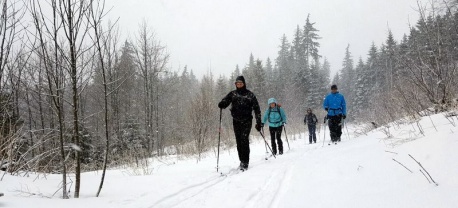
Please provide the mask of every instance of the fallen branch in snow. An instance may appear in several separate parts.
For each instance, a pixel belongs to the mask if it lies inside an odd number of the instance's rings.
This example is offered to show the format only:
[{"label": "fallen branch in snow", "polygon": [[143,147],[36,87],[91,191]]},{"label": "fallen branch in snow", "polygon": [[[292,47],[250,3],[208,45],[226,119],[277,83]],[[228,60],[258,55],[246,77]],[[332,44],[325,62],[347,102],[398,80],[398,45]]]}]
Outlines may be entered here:
[{"label": "fallen branch in snow", "polygon": [[398,154],[398,153],[390,151],[385,150],[385,152],[393,153],[394,154]]},{"label": "fallen branch in snow", "polygon": [[437,184],[432,178],[428,171],[420,164],[422,163],[419,163],[414,157],[409,154],[408,154],[414,161],[418,163],[418,164],[424,171],[424,173],[425,171],[433,183],[437,186],[438,186],[438,182]]},{"label": "fallen branch in snow", "polygon": [[413,173],[411,170],[401,163],[393,158],[391,159],[396,162],[402,166],[410,172]]}]

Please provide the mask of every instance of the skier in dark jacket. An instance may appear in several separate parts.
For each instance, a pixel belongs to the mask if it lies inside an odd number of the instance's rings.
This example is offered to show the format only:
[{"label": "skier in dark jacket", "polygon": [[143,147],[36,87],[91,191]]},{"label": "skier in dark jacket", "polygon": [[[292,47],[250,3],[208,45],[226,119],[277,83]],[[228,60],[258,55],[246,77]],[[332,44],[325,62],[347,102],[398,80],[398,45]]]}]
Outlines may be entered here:
[{"label": "skier in dark jacket", "polygon": [[283,144],[281,138],[281,136],[282,130],[287,121],[287,117],[285,112],[277,103],[276,99],[271,97],[268,101],[269,108],[265,110],[264,116],[262,122],[262,127],[268,120],[269,124],[269,129],[271,137],[272,152],[273,156],[277,154],[277,142],[278,144],[278,151],[281,156],[283,153]]},{"label": "skier in dark jacket", "polygon": [[316,129],[316,125],[318,121],[318,120],[315,114],[313,114],[311,109],[309,107],[307,110],[307,114],[305,115],[304,122],[308,127],[309,135],[309,144],[312,144],[312,140],[315,144],[316,142],[316,132],[315,134]]},{"label": "skier in dark jacket", "polygon": [[346,103],[343,95],[336,90],[338,89],[336,85],[331,85],[331,92],[326,97],[323,104],[323,108],[327,111],[327,116],[329,128],[330,130],[331,142],[341,142],[342,126],[342,120],[346,118]]},{"label": "skier in dark jacket", "polygon": [[246,170],[248,168],[249,162],[250,147],[249,146],[249,136],[252,126],[252,110],[255,114],[256,124],[255,128],[259,131],[261,130],[261,113],[259,105],[255,95],[250,91],[246,89],[246,85],[245,80],[243,76],[238,76],[235,83],[236,87],[236,90],[232,91],[227,95],[219,102],[218,107],[224,109],[231,104],[231,114],[233,118],[233,126],[236,139],[237,148],[238,154],[240,161],[240,169]]}]

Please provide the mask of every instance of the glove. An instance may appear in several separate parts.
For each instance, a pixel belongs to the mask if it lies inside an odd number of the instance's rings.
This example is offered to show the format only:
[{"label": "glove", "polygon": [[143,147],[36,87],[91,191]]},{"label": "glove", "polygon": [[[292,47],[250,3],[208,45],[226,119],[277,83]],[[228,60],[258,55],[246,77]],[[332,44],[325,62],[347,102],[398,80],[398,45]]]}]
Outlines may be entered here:
[{"label": "glove", "polygon": [[325,111],[328,111],[328,108],[325,108]]},{"label": "glove", "polygon": [[222,109],[224,109],[224,105],[222,101],[220,103],[219,101],[218,107]]},{"label": "glove", "polygon": [[261,128],[264,127],[264,123],[261,123]]},{"label": "glove", "polygon": [[346,119],[346,115],[342,115],[342,118],[345,119]]},{"label": "glove", "polygon": [[261,124],[259,123],[258,122],[255,126],[255,128],[257,131],[261,131]]},{"label": "glove", "polygon": [[286,122],[283,122],[282,125],[283,126],[287,124]]}]

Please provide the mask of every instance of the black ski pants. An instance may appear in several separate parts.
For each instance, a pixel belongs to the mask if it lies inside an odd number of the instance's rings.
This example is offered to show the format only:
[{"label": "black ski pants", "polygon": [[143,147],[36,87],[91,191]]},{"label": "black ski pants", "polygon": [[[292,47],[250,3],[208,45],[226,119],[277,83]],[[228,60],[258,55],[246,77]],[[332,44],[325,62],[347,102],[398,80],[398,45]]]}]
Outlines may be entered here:
[{"label": "black ski pants", "polygon": [[277,153],[277,142],[278,144],[278,150],[279,154],[283,154],[283,144],[281,139],[281,135],[283,126],[278,126],[280,127],[269,127],[269,129],[271,137],[272,152],[275,156]]},{"label": "black ski pants", "polygon": [[316,125],[312,125],[308,124],[309,138],[309,143],[312,143],[312,140],[315,144],[316,142]]},{"label": "black ski pants", "polygon": [[233,119],[233,126],[236,139],[237,149],[240,162],[243,163],[249,164],[249,156],[250,152],[249,141],[249,137],[252,126],[252,120],[237,120]]},{"label": "black ski pants", "polygon": [[342,116],[340,115],[336,115],[338,116],[328,116],[328,123],[330,131],[331,140],[332,142],[336,142],[341,140],[342,128]]}]

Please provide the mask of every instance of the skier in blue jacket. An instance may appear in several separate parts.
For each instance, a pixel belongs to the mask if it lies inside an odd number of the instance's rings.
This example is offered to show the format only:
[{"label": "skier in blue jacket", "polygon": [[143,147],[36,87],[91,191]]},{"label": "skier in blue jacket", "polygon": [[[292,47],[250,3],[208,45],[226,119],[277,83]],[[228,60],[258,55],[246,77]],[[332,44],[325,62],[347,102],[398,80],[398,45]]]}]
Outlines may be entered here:
[{"label": "skier in blue jacket", "polygon": [[346,103],[343,95],[339,93],[336,85],[331,85],[331,92],[326,97],[323,104],[323,107],[327,112],[328,125],[330,130],[331,142],[341,142],[342,126],[342,119],[346,119]]},{"label": "skier in blue jacket", "polygon": [[274,98],[269,98],[268,101],[269,108],[265,111],[261,126],[264,126],[267,120],[269,123],[269,129],[271,137],[272,151],[273,155],[277,155],[277,145],[276,145],[278,142],[278,152],[281,156],[283,153],[283,144],[281,138],[282,129],[284,125],[287,121],[287,117],[283,109],[277,103],[276,99]]}]

